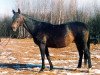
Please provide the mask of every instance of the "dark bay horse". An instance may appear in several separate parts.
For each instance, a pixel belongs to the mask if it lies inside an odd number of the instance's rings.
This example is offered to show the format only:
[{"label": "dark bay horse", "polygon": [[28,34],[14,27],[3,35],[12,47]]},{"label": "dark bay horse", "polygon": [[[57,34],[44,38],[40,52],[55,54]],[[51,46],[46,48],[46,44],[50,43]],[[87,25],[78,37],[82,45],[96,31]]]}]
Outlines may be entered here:
[{"label": "dark bay horse", "polygon": [[13,19],[11,28],[12,26],[13,31],[16,31],[18,27],[23,25],[26,29],[33,37],[35,44],[37,44],[39,46],[41,55],[42,62],[42,66],[40,70],[41,72],[45,68],[45,64],[44,59],[45,61],[45,54],[49,62],[50,66],[50,70],[54,69],[53,68],[52,62],[51,62],[49,53],[48,48],[48,47],[57,48],[62,48],[67,46],[74,41],[77,47],[79,54],[79,59],[78,66],[76,67],[81,68],[83,55],[84,53],[84,60],[85,66],[88,62],[88,68],[91,68],[92,67],[91,62],[89,47],[90,45],[88,41],[89,39],[89,32],[87,27],[86,24],[85,24],[81,22],[70,22],[63,24],[58,25],[54,25],[49,23],[38,21],[33,19],[28,16],[24,15],[26,14],[21,14],[20,9],[18,9],[18,12],[15,12],[13,9],[13,14],[14,14],[12,18]]}]

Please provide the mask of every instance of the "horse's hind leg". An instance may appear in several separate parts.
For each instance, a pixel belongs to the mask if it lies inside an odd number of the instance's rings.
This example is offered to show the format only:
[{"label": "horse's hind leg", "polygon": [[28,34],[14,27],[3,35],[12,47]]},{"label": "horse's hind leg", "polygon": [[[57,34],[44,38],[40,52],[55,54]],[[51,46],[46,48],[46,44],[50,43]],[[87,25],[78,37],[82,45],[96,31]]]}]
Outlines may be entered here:
[{"label": "horse's hind leg", "polygon": [[[84,67],[88,66],[87,65],[87,61],[88,59],[86,53],[87,52],[84,52]],[[88,50],[90,50],[90,40],[88,38],[87,45]],[[90,37],[89,36],[89,38],[90,38]]]},{"label": "horse's hind leg", "polygon": [[49,53],[48,48],[47,46],[45,52],[45,53],[50,65],[50,70],[54,69],[53,68],[52,62],[51,62]]},{"label": "horse's hind leg", "polygon": [[79,59],[77,68],[81,68],[83,55],[83,43],[81,41],[77,40],[76,43],[77,48],[79,53]]},{"label": "horse's hind leg", "polygon": [[40,72],[41,70],[42,72],[45,67],[45,61],[44,63],[45,57],[45,51],[46,45],[43,43],[41,43],[39,47],[40,49],[42,62],[42,66],[40,70]]},{"label": "horse's hind leg", "polygon": [[85,59],[84,57],[85,61],[85,65],[87,62],[88,59],[88,68],[91,68],[92,67],[91,63],[90,52],[87,46],[87,43],[85,43],[84,54]]}]

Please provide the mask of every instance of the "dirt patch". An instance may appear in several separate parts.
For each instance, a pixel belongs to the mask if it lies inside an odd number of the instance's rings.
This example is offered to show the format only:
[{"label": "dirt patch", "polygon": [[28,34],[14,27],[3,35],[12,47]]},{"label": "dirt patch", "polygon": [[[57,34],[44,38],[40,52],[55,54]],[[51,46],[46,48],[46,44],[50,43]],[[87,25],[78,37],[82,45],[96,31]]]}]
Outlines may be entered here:
[{"label": "dirt patch", "polygon": [[[49,65],[47,59],[45,60],[46,68],[44,72],[40,73],[39,72],[41,65],[41,57],[39,49],[37,45],[35,45],[32,39],[11,39],[7,45],[6,44],[8,40],[9,39],[6,39],[2,38],[0,44],[0,75],[76,75],[74,74],[79,75],[88,75],[87,69],[82,66],[82,69],[78,70],[75,70],[76,66],[77,68],[78,58],[78,53],[76,47],[74,43],[70,44],[68,47],[64,48],[57,48],[59,49],[49,48],[49,50],[52,62],[54,66],[54,70],[53,71],[49,71]],[[100,44],[95,45],[91,44],[91,54],[93,69],[92,68],[93,72],[92,71],[91,75],[99,75],[100,73]]]}]

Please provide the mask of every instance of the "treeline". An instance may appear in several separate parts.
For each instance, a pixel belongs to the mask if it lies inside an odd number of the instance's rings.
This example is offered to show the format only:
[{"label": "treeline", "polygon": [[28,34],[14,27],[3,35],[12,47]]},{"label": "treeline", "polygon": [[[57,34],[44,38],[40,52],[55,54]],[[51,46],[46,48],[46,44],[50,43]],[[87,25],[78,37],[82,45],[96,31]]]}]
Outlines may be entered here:
[{"label": "treeline", "polygon": [[[92,5],[91,10],[85,6],[84,6],[80,8],[78,4],[78,1],[81,1],[79,0],[16,0],[16,9],[15,7],[16,11],[19,7],[21,11],[21,12],[31,16],[35,19],[43,21],[52,23],[53,24],[59,24],[71,21],[79,21],[84,22],[89,25],[91,35],[96,35],[94,36],[100,37],[100,24],[99,26],[100,22],[100,13],[96,3],[96,1],[95,1],[90,5]],[[5,18],[1,21],[0,22],[0,36],[4,36],[5,37],[9,36],[11,32],[12,32],[10,27],[11,23],[11,18]],[[30,37],[29,33],[22,27],[20,27],[18,31],[16,33],[14,37],[22,38],[29,37]]]},{"label": "treeline", "polygon": [[11,24],[11,18],[9,17],[4,17],[4,19],[0,20],[0,37],[9,37],[10,36],[11,26],[10,28]]}]

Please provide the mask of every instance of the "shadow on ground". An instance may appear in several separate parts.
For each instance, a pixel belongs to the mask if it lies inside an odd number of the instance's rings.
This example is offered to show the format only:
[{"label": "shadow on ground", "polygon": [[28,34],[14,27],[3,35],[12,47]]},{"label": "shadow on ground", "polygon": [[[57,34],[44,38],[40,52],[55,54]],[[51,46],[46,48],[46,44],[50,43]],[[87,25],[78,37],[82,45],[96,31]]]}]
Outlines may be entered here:
[{"label": "shadow on ground", "polygon": [[[0,63],[0,68],[9,68],[17,70],[26,70],[34,68],[41,68],[41,65],[39,64],[22,64],[14,63],[10,64],[6,63]],[[77,70],[75,69],[70,69],[66,68],[68,69],[64,68],[54,67],[53,69],[58,70],[62,70],[73,71],[73,72]],[[78,71],[83,72],[87,73],[86,72],[88,71],[84,70],[86,71],[80,70]],[[47,66],[45,67],[49,69],[49,66]]]},{"label": "shadow on ground", "polygon": [[22,64],[14,63],[10,64],[6,63],[0,63],[0,68],[11,68],[17,70],[25,69],[26,67],[26,69],[31,68],[39,67],[40,69],[41,65],[37,64]]}]

